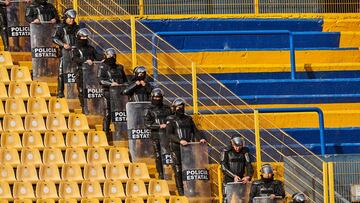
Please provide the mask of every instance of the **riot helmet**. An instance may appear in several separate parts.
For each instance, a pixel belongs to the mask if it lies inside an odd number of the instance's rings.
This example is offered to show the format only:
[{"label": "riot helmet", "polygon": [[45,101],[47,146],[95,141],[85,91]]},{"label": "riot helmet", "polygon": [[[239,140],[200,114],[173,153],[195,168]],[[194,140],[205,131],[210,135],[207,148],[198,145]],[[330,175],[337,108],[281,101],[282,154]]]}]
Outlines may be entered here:
[{"label": "riot helmet", "polygon": [[91,32],[86,28],[81,28],[81,30],[80,28],[76,34],[77,38],[80,39],[81,37],[85,37],[88,38],[91,34]]},{"label": "riot helmet", "polygon": [[268,164],[263,164],[260,170],[260,171],[262,178],[267,179],[271,179],[273,178],[273,174],[274,174],[272,165]]},{"label": "riot helmet", "polygon": [[163,103],[163,97],[164,93],[162,89],[158,88],[156,88],[152,90],[151,95],[151,103],[154,105],[162,105]]},{"label": "riot helmet", "polygon": [[302,193],[294,193],[292,196],[292,203],[305,203],[306,199],[305,195]]},{"label": "riot helmet", "polygon": [[75,19],[76,18],[76,14],[77,14],[75,10],[71,8],[67,9],[64,11],[63,17],[66,19],[67,18]]},{"label": "riot helmet", "polygon": [[146,76],[146,68],[142,66],[137,66],[134,70],[133,72],[135,80],[145,80]]},{"label": "riot helmet", "polygon": [[116,57],[116,50],[113,48],[109,48],[104,51],[105,58],[109,58]]},{"label": "riot helmet", "polygon": [[244,144],[244,140],[240,135],[236,135],[231,138],[231,143],[234,145],[239,146],[243,146]]},{"label": "riot helmet", "polygon": [[182,98],[177,98],[173,101],[172,106],[172,107],[176,115],[184,115],[185,113],[185,109],[186,103],[184,99]]}]

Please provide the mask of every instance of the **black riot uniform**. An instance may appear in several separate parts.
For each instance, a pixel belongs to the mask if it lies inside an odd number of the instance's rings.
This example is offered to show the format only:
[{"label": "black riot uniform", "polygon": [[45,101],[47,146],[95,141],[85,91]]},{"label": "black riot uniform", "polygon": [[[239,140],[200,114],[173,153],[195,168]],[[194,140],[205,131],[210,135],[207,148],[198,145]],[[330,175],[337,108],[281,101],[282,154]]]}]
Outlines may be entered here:
[{"label": "black riot uniform", "polygon": [[47,2],[47,0],[33,0],[31,4],[30,5],[26,7],[26,20],[28,23],[32,23],[34,20],[39,19],[41,23],[42,22],[45,22],[50,21],[55,18],[56,22],[59,22],[59,17],[56,9],[52,4]]},{"label": "black riot uniform", "polygon": [[[203,142],[205,141],[204,135],[199,134],[191,116],[185,114],[185,106],[186,104],[184,100],[180,98],[176,98],[172,104],[172,107],[175,112],[175,114],[168,117],[167,120],[166,133],[170,140],[170,147],[173,160],[173,168],[175,175],[175,179],[177,188],[180,196],[184,194],[184,189],[182,177],[182,166],[180,142],[183,140],[187,142],[194,142],[199,140]],[[189,191],[193,190],[194,185],[189,185]]]},{"label": "black riot uniform", "polygon": [[[97,52],[94,47],[89,44],[88,37],[91,33],[90,32],[87,28],[82,28],[77,32],[76,37],[76,48],[73,53],[74,55],[74,61],[77,65],[76,73],[76,80],[78,91],[79,98],[81,107],[82,107],[83,113],[87,114],[88,110],[86,107],[85,103],[85,99],[83,93],[83,70],[82,72],[83,65],[87,67],[88,68],[92,68],[92,65],[87,64],[86,61],[89,60],[93,62],[94,61],[98,61],[102,60],[102,55],[97,53]],[[80,39],[82,38],[87,38],[85,39]]]},{"label": "black riot uniform", "polygon": [[[261,169],[261,179],[253,182],[251,188],[249,202],[252,203],[254,197],[261,197],[273,195],[278,196],[283,198],[285,197],[285,193],[284,189],[283,184],[281,181],[273,179],[273,170],[271,165],[269,164],[264,164]],[[266,178],[265,179],[264,174],[270,174],[270,177]]]},{"label": "black riot uniform", "polygon": [[[53,35],[53,42],[57,44],[61,49],[61,54],[62,54],[59,68],[58,83],[58,97],[62,98],[63,96],[64,98],[64,82],[65,78],[64,71],[69,70],[71,65],[72,66],[77,65],[72,62],[73,55],[72,52],[76,45],[76,34],[79,29],[79,27],[74,20],[76,18],[76,14],[75,10],[71,9],[66,9],[64,13],[64,18],[63,23],[58,24],[55,31]],[[70,24],[65,21],[68,19],[73,19],[72,24]],[[65,48],[64,46],[65,44],[69,45],[69,48]]]},{"label": "black riot uniform", "polygon": [[111,111],[110,106],[111,108],[110,99],[110,87],[113,85],[118,85],[123,84],[127,82],[127,78],[124,71],[124,67],[120,64],[116,64],[116,51],[112,48],[108,48],[110,49],[105,50],[104,54],[106,58],[103,64],[100,65],[98,72],[98,76],[100,84],[102,85],[105,102],[104,115],[103,125],[103,129],[106,133],[108,137],[108,140],[112,141],[112,137],[110,134],[110,129],[109,131],[111,119]]},{"label": "black riot uniform", "polygon": [[[141,66],[137,66],[133,71],[134,75],[132,80],[128,87],[124,90],[124,94],[128,95],[129,96],[129,100],[130,102],[149,101],[150,99],[151,92],[153,88],[151,84],[150,83],[146,81],[146,71],[145,67]],[[142,80],[144,84],[136,84],[141,82]]]},{"label": "black riot uniform", "polygon": [[163,91],[159,88],[155,88],[151,93],[151,105],[145,109],[145,124],[147,128],[151,129],[151,137],[155,154],[156,162],[156,168],[160,178],[164,179],[163,165],[167,164],[164,159],[162,151],[167,151],[170,149],[161,149],[160,140],[164,143],[168,142],[166,135],[166,129],[159,126],[163,124],[167,125],[166,124],[166,118],[172,114],[171,109],[169,106],[163,103]]},{"label": "black riot uniform", "polygon": [[[238,135],[232,136],[231,143],[232,145],[224,149],[222,153],[221,160],[221,165],[222,171],[224,175],[223,188],[223,202],[226,202],[226,196],[227,194],[225,190],[227,183],[232,182],[238,182],[236,181],[242,182],[242,180],[245,176],[245,171],[248,181],[250,180],[254,172],[252,167],[250,158],[249,153],[249,149],[246,147],[244,147],[244,140]],[[239,178],[239,180],[234,180],[235,178]]]},{"label": "black riot uniform", "polygon": [[9,41],[7,28],[8,28],[7,12],[6,8],[7,4],[6,6],[5,2],[0,2],[0,25],[1,27],[0,32],[4,47],[4,50],[7,51],[9,50]]}]

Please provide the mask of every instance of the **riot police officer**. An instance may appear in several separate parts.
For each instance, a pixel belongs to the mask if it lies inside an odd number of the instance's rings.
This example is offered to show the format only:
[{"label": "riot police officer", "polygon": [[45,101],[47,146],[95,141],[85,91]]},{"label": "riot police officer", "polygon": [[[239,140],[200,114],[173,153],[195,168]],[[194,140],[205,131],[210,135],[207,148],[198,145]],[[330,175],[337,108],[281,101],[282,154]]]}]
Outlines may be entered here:
[{"label": "riot police officer", "polygon": [[64,71],[70,69],[72,65],[72,52],[76,44],[76,34],[79,29],[79,27],[75,21],[76,15],[76,11],[72,9],[66,9],[63,16],[63,23],[58,24],[54,33],[53,38],[53,42],[57,44],[61,49],[62,56],[60,62],[58,80],[58,97],[60,98],[64,97]]},{"label": "riot police officer", "polygon": [[302,193],[295,193],[292,195],[292,199],[291,203],[304,203],[306,202],[306,198],[304,194]]},{"label": "riot police officer", "polygon": [[249,201],[250,199],[250,203],[252,203],[254,198],[257,197],[269,197],[273,199],[277,196],[279,196],[283,198],[285,197],[285,193],[282,182],[274,179],[273,167],[269,164],[264,164],[261,168],[260,172],[261,174],[261,179],[253,182],[251,187],[250,196]]},{"label": "riot police officer", "polygon": [[[223,150],[221,157],[221,167],[224,175],[223,190],[223,202],[226,202],[226,193],[225,188],[227,183],[232,182],[242,182],[244,185],[250,181],[253,174],[253,167],[252,167],[248,148],[244,146],[245,143],[243,138],[239,135],[234,135],[231,140],[231,145]],[[246,177],[245,174],[245,168],[246,170]]]},{"label": "riot police officer", "polygon": [[59,22],[59,17],[56,9],[52,4],[47,2],[47,0],[33,0],[31,4],[30,5],[26,7],[26,21],[29,23],[37,23],[37,24],[45,22],[55,23]]},{"label": "riot police officer", "polygon": [[7,27],[8,27],[7,12],[6,7],[10,4],[10,0],[5,0],[2,2],[0,2],[0,21],[1,29],[0,29],[2,41],[3,41],[4,49],[6,51],[10,50],[9,49],[9,41]]},{"label": "riot police officer", "polygon": [[153,88],[151,84],[145,80],[147,75],[146,72],[146,68],[142,66],[137,66],[133,71],[134,76],[133,77],[132,81],[129,85],[124,91],[124,95],[125,94],[129,96],[129,100],[130,102],[149,101],[150,99],[151,92]]},{"label": "riot police officer", "polygon": [[124,67],[120,64],[116,64],[116,53],[115,49],[111,48],[109,48],[104,51],[104,55],[105,59],[103,63],[103,64],[100,65],[98,72],[98,76],[100,84],[102,85],[105,102],[104,114],[103,125],[103,129],[106,133],[109,141],[112,141],[112,137],[110,131],[111,113],[110,94],[110,88],[111,86],[115,86],[126,83],[127,82],[127,78],[124,71]]},{"label": "riot police officer", "polygon": [[[199,140],[202,144],[206,142],[205,138],[200,134],[199,134],[191,116],[185,114],[185,108],[186,104],[185,100],[181,98],[178,98],[173,101],[172,106],[174,111],[174,115],[172,115],[167,118],[166,133],[170,140],[170,147],[173,160],[173,168],[175,175],[175,180],[179,195],[184,195],[184,189],[182,177],[182,169],[181,150],[180,146],[186,146],[190,142],[194,142]],[[189,191],[194,190],[194,185],[189,185]]]},{"label": "riot police officer", "polygon": [[[172,114],[171,110],[169,106],[163,103],[163,99],[164,93],[160,88],[154,88],[151,93],[151,105],[146,108],[145,113],[145,124],[147,128],[151,129],[151,137],[155,154],[156,162],[156,168],[159,175],[160,179],[164,179],[164,174],[163,167],[166,163],[162,156],[162,152],[168,149],[160,149],[163,148],[160,143],[160,139],[165,145],[168,141],[165,130],[166,126],[166,118]],[[168,146],[163,146],[164,148]]]},{"label": "riot police officer", "polygon": [[87,114],[89,112],[85,103],[85,99],[83,93],[83,70],[82,72],[83,65],[88,66],[90,69],[96,59],[98,61],[102,60],[102,55],[97,53],[97,52],[94,47],[89,44],[89,42],[88,38],[91,33],[87,28],[80,28],[76,35],[76,48],[74,51],[74,61],[77,65],[76,74],[76,81],[78,90],[78,94],[83,113]]}]

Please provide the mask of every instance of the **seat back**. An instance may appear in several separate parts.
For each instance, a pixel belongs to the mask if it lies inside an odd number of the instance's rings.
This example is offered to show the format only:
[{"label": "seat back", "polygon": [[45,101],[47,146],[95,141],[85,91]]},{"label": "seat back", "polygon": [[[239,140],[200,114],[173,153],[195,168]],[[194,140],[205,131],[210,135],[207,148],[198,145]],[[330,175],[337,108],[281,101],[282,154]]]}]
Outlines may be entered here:
[{"label": "seat back", "polygon": [[83,132],[79,131],[70,131],[66,133],[66,146],[69,147],[87,147],[85,136]]},{"label": "seat back", "polygon": [[100,183],[96,181],[83,181],[81,187],[81,191],[82,197],[89,198],[103,198],[103,196],[101,188]]},{"label": "seat back", "polygon": [[44,115],[49,113],[48,110],[46,102],[47,101],[43,98],[29,98],[28,101],[27,106],[27,110],[29,114],[39,114]]},{"label": "seat back", "polygon": [[59,187],[59,197],[65,199],[80,199],[81,197],[79,188],[77,183],[76,182],[68,181],[61,181]]},{"label": "seat back", "polygon": [[62,133],[59,131],[48,131],[50,132],[45,132],[44,141],[44,146],[46,147],[63,148],[65,147],[65,144]]},{"label": "seat back", "polygon": [[123,186],[121,181],[117,180],[106,180],[104,184],[104,197],[111,198],[124,198],[126,197]]},{"label": "seat back", "polygon": [[45,181],[52,181],[57,182],[61,181],[61,179],[59,171],[58,166],[51,164],[52,165],[47,165],[43,164],[45,165],[41,165],[39,171],[39,176],[40,180]]},{"label": "seat back", "polygon": [[34,191],[31,183],[29,182],[15,182],[13,188],[13,197],[16,199],[34,199],[35,197]]},{"label": "seat back", "polygon": [[20,82],[26,82],[28,83],[32,81],[30,73],[29,68],[25,66],[13,66],[11,69],[11,81]]},{"label": "seat back", "polygon": [[147,195],[146,186],[145,188],[145,183],[141,180],[128,180],[126,184],[126,193],[127,197],[138,197],[145,198]]},{"label": "seat back", "polygon": [[43,199],[50,198],[54,198],[54,199],[58,198],[57,190],[54,182],[50,181],[38,181],[36,185],[36,197],[39,198]]},{"label": "seat back", "polygon": [[86,180],[103,181],[105,180],[105,177],[103,167],[99,164],[86,164],[84,168],[84,179]]},{"label": "seat back", "polygon": [[30,132],[24,132],[22,138],[22,144],[24,147],[31,148],[43,148],[44,146],[41,135],[39,131],[34,131]]},{"label": "seat back", "polygon": [[9,97],[18,98],[26,99],[29,98],[28,88],[27,87],[26,83],[20,82],[10,82],[9,87],[8,95]]},{"label": "seat back", "polygon": [[105,147],[109,146],[108,143],[105,132],[103,131],[89,131],[87,135],[87,140],[88,146],[97,147]]},{"label": "seat back", "polygon": [[7,149],[9,148],[0,149],[1,158],[0,156],[0,158],[1,164],[15,166],[20,164],[20,160],[19,155],[17,149],[13,148]]},{"label": "seat back", "polygon": [[21,152],[21,163],[24,164],[41,165],[42,163],[42,162],[39,150],[34,148],[23,148]]},{"label": "seat back", "polygon": [[134,179],[150,179],[150,178],[147,166],[145,163],[131,163],[129,166],[128,172],[129,178]]},{"label": "seat back", "polygon": [[46,119],[46,127],[48,130],[57,131],[66,131],[68,129],[66,125],[66,121],[64,115],[60,114],[49,114]]},{"label": "seat back", "polygon": [[119,163],[117,164],[107,164],[106,167],[105,172],[107,180],[108,179],[116,180],[127,181],[128,179],[128,178],[124,164]]},{"label": "seat back", "polygon": [[109,151],[109,162],[112,163],[122,163],[126,165],[130,164],[129,152],[127,148],[119,147],[114,147],[116,148],[111,148]]},{"label": "seat back", "polygon": [[46,82],[41,82],[35,81],[37,82],[32,82],[30,86],[30,97],[50,98],[51,97],[48,85]]},{"label": "seat back", "polygon": [[6,114],[3,118],[3,130],[5,131],[16,132],[20,132],[24,131],[24,128],[22,120],[20,116],[21,115],[12,115]]},{"label": "seat back", "polygon": [[68,148],[67,150],[66,148],[65,158],[65,162],[71,164],[78,164],[83,165],[87,163],[86,160],[84,150],[81,148]]},{"label": "seat back", "polygon": [[49,112],[52,113],[65,114],[69,114],[69,108],[67,102],[65,98],[50,98],[49,103]]},{"label": "seat back", "polygon": [[3,132],[5,133],[1,133],[1,147],[6,148],[13,148],[18,149],[22,148],[22,146],[19,133],[15,132]]},{"label": "seat back", "polygon": [[46,131],[45,123],[42,115],[38,114],[33,114],[31,115],[26,115],[25,118],[25,130],[30,131],[37,131],[42,132]]},{"label": "seat back", "polygon": [[59,165],[64,164],[63,154],[59,148],[45,148],[43,152],[43,163],[46,164],[50,164]]},{"label": "seat back", "polygon": [[35,166],[33,165],[27,164],[29,165],[22,164],[17,166],[16,175],[18,181],[25,181],[34,183],[35,182],[39,180],[37,172]]},{"label": "seat back", "polygon": [[108,163],[107,155],[105,149],[103,148],[89,148],[87,152],[87,162],[91,164],[100,164],[104,165]]},{"label": "seat back", "polygon": [[5,103],[5,113],[8,114],[14,114],[25,115],[27,113],[25,107],[24,101],[22,99],[8,98]]},{"label": "seat back", "polygon": [[86,116],[83,114],[70,114],[68,120],[68,125],[69,129],[77,131],[88,131],[90,129],[88,123]]}]

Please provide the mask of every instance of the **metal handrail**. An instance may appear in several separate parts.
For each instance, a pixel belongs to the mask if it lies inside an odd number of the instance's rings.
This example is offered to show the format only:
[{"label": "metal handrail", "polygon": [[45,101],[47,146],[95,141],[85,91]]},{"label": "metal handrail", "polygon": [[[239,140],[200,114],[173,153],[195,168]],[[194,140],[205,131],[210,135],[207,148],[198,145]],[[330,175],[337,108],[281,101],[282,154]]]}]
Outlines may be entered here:
[{"label": "metal handrail", "polygon": [[256,31],[186,31],[164,32],[157,32],[155,33],[157,34],[152,36],[152,50],[153,58],[152,56],[153,70],[153,74],[155,79],[159,78],[158,77],[158,68],[156,56],[157,52],[156,46],[153,46],[157,44],[158,36],[194,36],[217,35],[288,35],[289,37],[289,41],[291,72],[291,79],[295,79],[296,68],[295,57],[295,49],[293,39],[294,33],[288,30],[258,30]]}]

